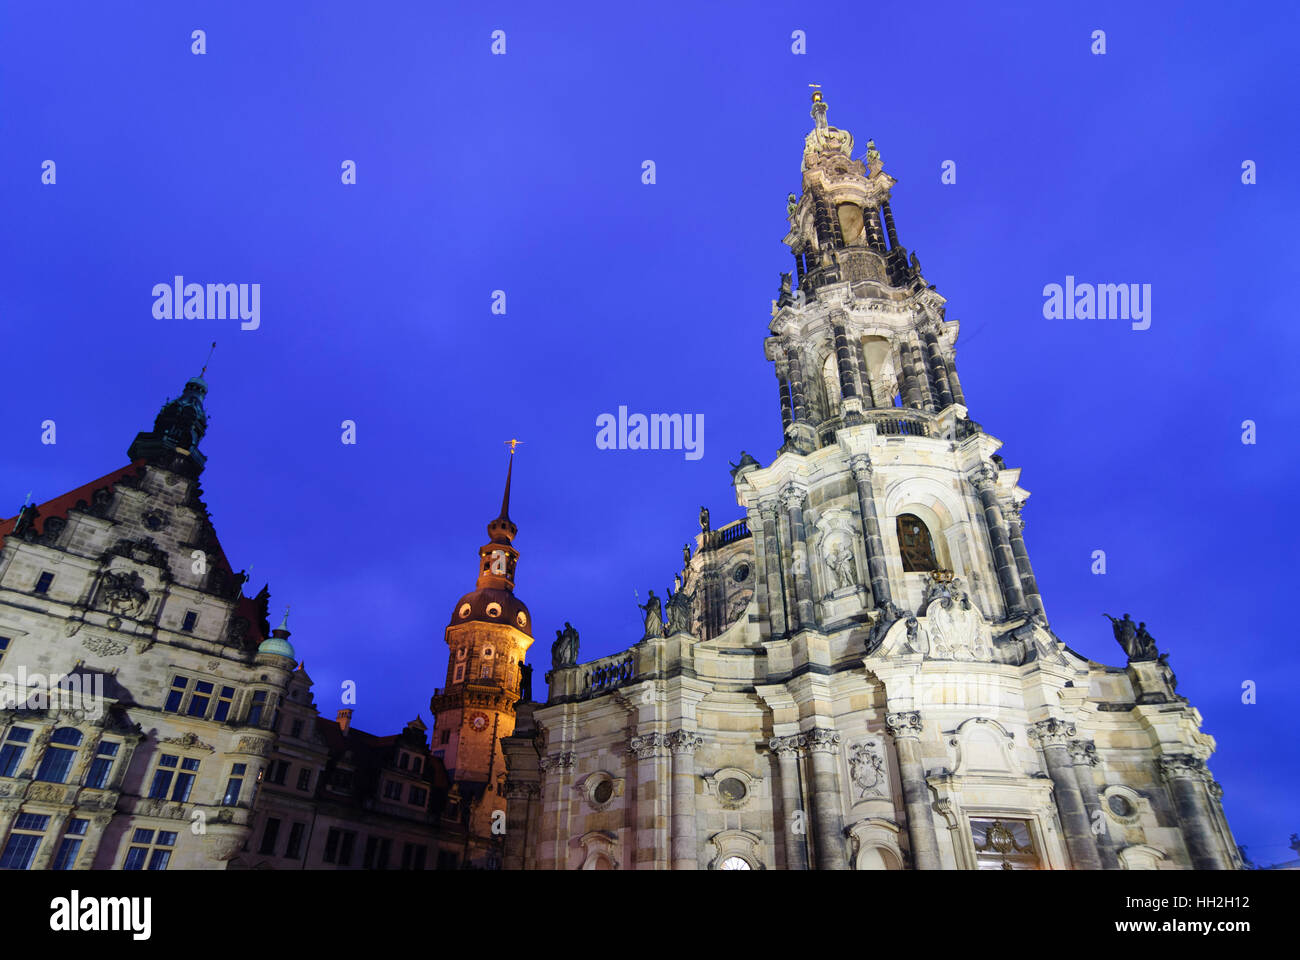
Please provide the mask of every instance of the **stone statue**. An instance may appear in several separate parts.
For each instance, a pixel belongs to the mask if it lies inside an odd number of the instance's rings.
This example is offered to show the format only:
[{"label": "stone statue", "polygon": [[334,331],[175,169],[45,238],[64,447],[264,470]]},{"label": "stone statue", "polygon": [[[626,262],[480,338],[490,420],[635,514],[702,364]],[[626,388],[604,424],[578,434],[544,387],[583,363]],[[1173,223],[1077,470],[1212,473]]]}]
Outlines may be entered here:
[{"label": "stone statue", "polygon": [[881,156],[873,140],[869,138],[867,145],[866,159],[868,166],[881,163]]},{"label": "stone statue", "polygon": [[798,205],[798,197],[794,192],[788,194],[787,199],[787,218],[793,217],[794,214]]},{"label": "stone statue", "polygon": [[920,263],[915,251],[912,251],[910,258],[910,262],[911,272],[915,275],[919,275],[921,270]]},{"label": "stone statue", "polygon": [[564,630],[556,630],[557,637],[552,647],[552,663],[553,669],[576,665],[578,661],[579,651],[579,638],[578,633],[567,620]]},{"label": "stone statue", "polygon": [[699,523],[703,532],[710,532],[710,516],[707,507],[702,506],[700,509],[699,519]]},{"label": "stone statue", "polygon": [[645,632],[642,639],[658,638],[664,636],[664,625],[661,601],[651,589],[648,593],[647,603],[643,605],[638,604],[638,608],[644,611]]},{"label": "stone statue", "polygon": [[689,567],[691,556],[691,551],[690,544],[686,543],[683,547],[684,567]]},{"label": "stone statue", "polygon": [[686,593],[679,588],[674,594],[670,592],[667,603],[668,628],[666,632],[670,635],[680,633],[690,633],[692,605],[695,593]]},{"label": "stone statue", "polygon": [[1154,641],[1146,631],[1144,622],[1138,625],[1134,624],[1129,614],[1125,613],[1120,621],[1108,614],[1104,615],[1111,621],[1115,638],[1124,650],[1130,661],[1143,661],[1157,659],[1158,653]]},{"label": "stone statue", "polygon": [[837,577],[837,589],[856,586],[858,582],[855,564],[852,552],[841,544],[836,547],[835,553],[828,560]]},{"label": "stone statue", "polygon": [[531,684],[533,667],[527,664],[520,664],[520,699],[524,702],[532,702],[532,688]]},{"label": "stone statue", "polygon": [[742,449],[739,462],[735,463],[728,461],[731,468],[731,474],[734,480],[737,473],[741,470],[750,466],[758,466],[758,461],[751,455]]}]

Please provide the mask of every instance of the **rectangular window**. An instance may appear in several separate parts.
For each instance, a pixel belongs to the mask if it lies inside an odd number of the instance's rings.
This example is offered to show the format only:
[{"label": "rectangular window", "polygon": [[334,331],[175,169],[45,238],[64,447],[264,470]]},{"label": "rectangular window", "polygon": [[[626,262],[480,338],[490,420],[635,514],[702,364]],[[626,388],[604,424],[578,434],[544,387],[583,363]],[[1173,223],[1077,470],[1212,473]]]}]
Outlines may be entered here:
[{"label": "rectangular window", "polygon": [[266,855],[275,855],[276,842],[280,825],[280,821],[278,818],[268,817],[266,821],[263,836],[259,850],[259,854]]},{"label": "rectangular window", "polygon": [[453,680],[454,683],[458,683],[464,681],[465,669],[465,664],[457,664],[455,668]]},{"label": "rectangular window", "polygon": [[326,863],[336,863],[338,848],[340,842],[341,832],[336,828],[330,828],[328,832],[323,858]]},{"label": "rectangular window", "polygon": [[187,715],[200,718],[205,717],[214,687],[214,683],[203,681],[196,681],[194,691],[190,699]]},{"label": "rectangular window", "polygon": [[411,769],[412,773],[418,776],[422,770],[423,757],[411,757]]},{"label": "rectangular window", "polygon": [[305,791],[309,790],[311,778],[311,768],[304,767],[300,770],[297,783],[297,789],[301,791]]},{"label": "rectangular window", "polygon": [[424,807],[427,801],[427,789],[411,785],[408,796],[408,803],[415,806]]},{"label": "rectangular window", "polygon": [[169,789],[179,761],[177,756],[164,754],[160,756],[148,796],[151,799],[165,799]]},{"label": "rectangular window", "polygon": [[445,745],[449,743],[451,734],[451,729],[444,729],[441,733],[440,740],[440,744]]},{"label": "rectangular window", "polygon": [[1029,821],[1009,818],[971,818],[970,825],[977,861],[977,870],[1033,870],[1041,868],[1034,844]]},{"label": "rectangular window", "polygon": [[355,831],[342,831],[342,837],[340,846],[338,863],[342,866],[350,866],[356,837]]},{"label": "rectangular window", "polygon": [[213,721],[222,722],[226,721],[233,703],[235,692],[234,688],[229,686],[223,686],[220,690],[215,711],[214,710]]},{"label": "rectangular window", "polygon": [[402,870],[423,870],[426,862],[426,848],[422,845],[407,842],[403,844],[402,865]]},{"label": "rectangular window", "polygon": [[65,828],[65,835],[51,865],[52,870],[71,870],[81,847],[88,825],[88,820],[80,818],[74,818],[69,820]]},{"label": "rectangular window", "polygon": [[284,855],[287,858],[296,858],[300,856],[302,842],[306,827],[305,823],[299,822],[294,822],[291,827]]},{"label": "rectangular window", "polygon": [[294,738],[300,739],[302,735],[303,725],[303,721],[300,719],[296,719],[292,722],[290,735]]},{"label": "rectangular window", "polygon": [[156,841],[154,829],[135,829],[132,839],[132,845],[128,849],[123,868],[127,870],[165,870],[169,862],[172,850],[176,842],[177,832],[158,831]]},{"label": "rectangular window", "polygon": [[231,774],[223,798],[222,805],[233,806],[238,803],[240,793],[246,768],[245,764],[239,763],[232,766]]},{"label": "rectangular window", "polygon": [[388,868],[392,841],[388,838],[373,836],[367,837],[363,858],[363,867],[369,869],[384,870]]},{"label": "rectangular window", "polygon": [[400,800],[402,793],[402,784],[398,782],[389,780],[385,780],[383,790],[383,795],[385,799]]},{"label": "rectangular window", "polygon": [[198,614],[194,611],[187,611],[184,615],[183,622],[181,628],[182,632],[192,632],[196,624]]},{"label": "rectangular window", "polygon": [[12,727],[3,745],[0,749],[0,776],[10,777],[16,775],[32,733],[31,728],[17,727]]},{"label": "rectangular window", "polygon": [[289,769],[289,763],[284,760],[273,760],[268,768],[266,777],[269,782],[276,785],[283,785],[286,776]]},{"label": "rectangular window", "polygon": [[39,577],[34,589],[34,593],[39,594],[46,594],[54,578],[54,574],[49,572],[42,572]]},{"label": "rectangular window", "polygon": [[12,641],[9,637],[0,636],[0,662],[3,662],[5,654]]},{"label": "rectangular window", "polygon": [[85,786],[94,789],[103,789],[107,787],[113,766],[120,744],[112,741],[102,741],[98,747],[96,756],[87,775]]},{"label": "rectangular window", "polygon": [[49,816],[21,813],[15,818],[9,838],[0,857],[0,869],[29,869],[35,857],[49,822]]},{"label": "rectangular window", "polygon": [[260,726],[266,703],[267,695],[266,691],[254,691],[252,699],[252,704],[249,710],[247,721],[247,725],[252,726]]},{"label": "rectangular window", "polygon": [[172,792],[172,801],[184,802],[188,800],[199,766],[200,761],[192,758],[184,758],[181,762],[181,772],[177,775],[175,786]]},{"label": "rectangular window", "polygon": [[176,676],[173,680],[171,686],[164,708],[164,712],[179,712],[181,704],[188,682],[184,677]]}]

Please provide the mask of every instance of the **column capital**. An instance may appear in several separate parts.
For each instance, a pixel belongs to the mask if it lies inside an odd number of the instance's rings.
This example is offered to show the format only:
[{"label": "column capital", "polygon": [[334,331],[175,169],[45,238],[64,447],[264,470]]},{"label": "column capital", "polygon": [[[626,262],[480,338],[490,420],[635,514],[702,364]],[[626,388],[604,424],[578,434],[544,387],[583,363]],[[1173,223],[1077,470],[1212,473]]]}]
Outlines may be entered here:
[{"label": "column capital", "polygon": [[894,739],[905,738],[919,738],[923,728],[922,718],[918,711],[905,711],[886,714],[886,725]]},{"label": "column capital", "polygon": [[576,758],[576,754],[572,752],[560,752],[551,754],[539,760],[539,769],[544,772],[554,768],[566,769],[570,768],[574,765]]},{"label": "column capital", "polygon": [[874,467],[869,456],[865,454],[855,454],[850,459],[850,467],[855,481],[859,483],[871,482],[874,472]]},{"label": "column capital", "polygon": [[795,484],[790,483],[783,488],[780,495],[781,499],[787,510],[798,508],[802,509],[807,500],[807,491]]},{"label": "column capital", "polygon": [[1049,718],[1031,724],[1028,732],[1030,739],[1039,741],[1045,747],[1054,746],[1068,747],[1070,740],[1076,736],[1076,728],[1074,724],[1055,718]]},{"label": "column capital", "polygon": [[773,498],[759,503],[757,508],[760,518],[764,521],[775,521],[780,512],[780,505],[777,499]]},{"label": "column capital", "polygon": [[504,786],[505,794],[508,799],[527,799],[540,796],[540,786],[537,782],[506,779]]},{"label": "column capital", "polygon": [[668,745],[674,755],[692,754],[703,744],[703,740],[695,731],[678,730],[668,735],[667,740]]},{"label": "column capital", "polygon": [[1076,766],[1096,766],[1099,760],[1094,742],[1090,740],[1071,740],[1068,745],[1072,762]]},{"label": "column capital", "polygon": [[997,474],[994,468],[988,464],[984,464],[971,472],[968,477],[971,483],[982,493],[989,489],[991,489],[997,478]]},{"label": "column capital", "polygon": [[1176,779],[1195,779],[1208,783],[1213,782],[1204,761],[1190,754],[1171,754],[1157,758],[1158,766],[1162,777],[1167,781],[1172,781]]},{"label": "column capital", "polygon": [[779,758],[792,757],[798,757],[806,745],[806,739],[801,733],[797,735],[772,737],[769,741],[769,747]]},{"label": "column capital", "polygon": [[665,755],[668,746],[668,737],[661,733],[650,733],[643,735],[633,735],[629,741],[629,751],[635,754],[638,760],[643,760]]},{"label": "column capital", "polygon": [[814,752],[836,752],[841,741],[841,734],[834,730],[829,728],[814,727],[804,734],[808,749]]}]

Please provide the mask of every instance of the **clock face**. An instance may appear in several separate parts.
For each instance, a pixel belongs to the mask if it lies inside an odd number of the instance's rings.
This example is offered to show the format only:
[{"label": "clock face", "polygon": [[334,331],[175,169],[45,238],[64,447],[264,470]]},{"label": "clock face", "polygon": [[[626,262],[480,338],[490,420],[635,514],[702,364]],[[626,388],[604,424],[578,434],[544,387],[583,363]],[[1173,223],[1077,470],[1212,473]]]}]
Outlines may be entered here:
[{"label": "clock face", "polygon": [[486,729],[488,723],[488,719],[483,713],[476,713],[471,717],[470,722],[471,727],[477,732],[481,732]]}]

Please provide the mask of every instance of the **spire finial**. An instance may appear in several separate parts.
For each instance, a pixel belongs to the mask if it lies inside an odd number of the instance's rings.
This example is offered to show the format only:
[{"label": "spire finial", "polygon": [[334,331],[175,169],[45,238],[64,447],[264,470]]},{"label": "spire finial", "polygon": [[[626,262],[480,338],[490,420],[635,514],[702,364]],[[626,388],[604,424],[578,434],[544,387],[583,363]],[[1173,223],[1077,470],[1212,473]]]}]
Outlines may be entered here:
[{"label": "spire finial", "polygon": [[502,442],[510,446],[510,452],[507,477],[503,497],[502,507],[500,517],[509,520],[508,513],[513,464],[513,458],[517,445],[523,442],[513,438]]},{"label": "spire finial", "polygon": [[206,370],[210,363],[216,344],[216,340],[211,343],[210,351],[201,370],[199,379],[203,379],[206,373]]},{"label": "spire finial", "polygon": [[287,623],[290,609],[290,605],[286,604],[281,624],[280,623],[279,629],[287,631]]}]

